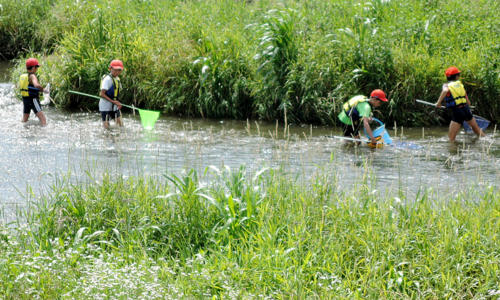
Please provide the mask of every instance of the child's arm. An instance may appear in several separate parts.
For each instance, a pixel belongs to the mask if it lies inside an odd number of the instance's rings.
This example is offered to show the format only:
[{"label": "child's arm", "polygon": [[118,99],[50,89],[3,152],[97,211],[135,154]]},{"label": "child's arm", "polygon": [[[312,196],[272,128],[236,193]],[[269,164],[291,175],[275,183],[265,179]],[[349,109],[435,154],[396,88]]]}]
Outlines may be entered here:
[{"label": "child's arm", "polygon": [[444,98],[449,91],[448,87],[443,87],[443,89],[438,99],[438,100],[435,105],[436,105],[437,108],[440,108],[441,106],[441,104]]},{"label": "child's arm", "polygon": [[366,132],[370,138],[371,142],[373,145],[377,144],[377,142],[374,136],[373,137],[373,133],[369,124],[370,118],[364,117],[363,118],[363,123],[364,127],[366,130]]},{"label": "child's arm", "polygon": [[122,106],[120,102],[118,101],[113,100],[106,95],[106,90],[102,89],[100,92],[100,97],[101,97],[114,104],[118,106],[118,109],[121,109]]},{"label": "child's arm", "polygon": [[35,74],[31,74],[30,73],[29,78],[34,87],[38,89],[42,92],[44,91],[44,90],[43,86],[41,86],[37,79],[37,76]]},{"label": "child's arm", "polygon": [[471,103],[468,97],[467,93],[466,92],[465,96],[467,103],[468,106],[471,106]]}]

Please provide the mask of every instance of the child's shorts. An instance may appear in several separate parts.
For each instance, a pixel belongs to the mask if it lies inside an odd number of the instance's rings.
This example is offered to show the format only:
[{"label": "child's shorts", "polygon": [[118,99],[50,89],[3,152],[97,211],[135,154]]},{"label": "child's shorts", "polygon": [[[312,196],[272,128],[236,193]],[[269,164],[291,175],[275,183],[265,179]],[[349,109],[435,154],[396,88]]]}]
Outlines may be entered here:
[{"label": "child's shorts", "polygon": [[29,114],[32,109],[35,114],[36,114],[41,111],[42,111],[39,100],[36,98],[23,98],[23,106],[24,104],[23,113],[25,114]]},{"label": "child's shorts", "polygon": [[457,107],[452,109],[452,121],[456,122],[460,124],[461,124],[465,121],[470,121],[473,117],[473,116],[468,106],[465,106],[461,107]]},{"label": "child's shorts", "polygon": [[106,121],[113,120],[120,117],[120,111],[101,111],[101,113],[102,121]]}]

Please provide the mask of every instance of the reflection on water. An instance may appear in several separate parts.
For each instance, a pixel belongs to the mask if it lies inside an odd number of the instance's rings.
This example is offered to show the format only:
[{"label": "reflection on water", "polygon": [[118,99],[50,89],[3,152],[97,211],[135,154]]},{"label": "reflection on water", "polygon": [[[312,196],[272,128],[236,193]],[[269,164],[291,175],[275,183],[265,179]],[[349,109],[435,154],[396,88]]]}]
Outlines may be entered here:
[{"label": "reflection on water", "polygon": [[343,142],[331,137],[340,133],[337,129],[307,126],[290,128],[289,132],[274,124],[221,120],[190,120],[167,117],[160,118],[152,132],[143,130],[138,116],[124,114],[125,127],[103,130],[98,113],[69,113],[50,108],[45,108],[48,123],[47,127],[40,127],[36,118],[32,114],[28,123],[21,124],[22,103],[14,98],[11,84],[0,84],[0,136],[2,152],[0,186],[0,202],[7,215],[12,214],[16,205],[23,205],[26,201],[24,195],[29,185],[36,197],[62,174],[71,173],[74,180],[89,180],[84,171],[91,170],[97,173],[107,171],[125,176],[148,174],[157,175],[193,168],[202,171],[209,165],[237,168],[244,163],[251,173],[264,167],[281,167],[287,172],[303,175],[305,179],[320,168],[338,175],[343,187],[347,190],[369,170],[376,179],[372,186],[380,191],[394,190],[403,187],[405,191],[415,194],[422,188],[431,188],[444,193],[451,192],[474,185],[498,185],[500,147],[499,138],[490,137],[479,140],[464,134],[458,137],[459,143],[451,145],[447,142],[447,128],[406,129],[389,132],[400,142],[409,142],[422,146],[420,150],[387,146],[383,149],[370,149],[366,147],[345,147]]}]

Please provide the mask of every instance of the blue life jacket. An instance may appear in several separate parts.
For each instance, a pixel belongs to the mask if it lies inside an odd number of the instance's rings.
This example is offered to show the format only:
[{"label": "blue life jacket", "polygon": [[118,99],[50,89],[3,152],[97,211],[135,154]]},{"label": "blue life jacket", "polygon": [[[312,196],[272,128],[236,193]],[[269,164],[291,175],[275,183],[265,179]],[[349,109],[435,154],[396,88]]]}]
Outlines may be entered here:
[{"label": "blue life jacket", "polygon": [[121,84],[120,80],[117,76],[116,78],[114,77],[110,74],[105,74],[102,78],[101,83],[102,85],[102,79],[103,81],[106,76],[110,76],[113,82],[113,84],[105,93],[107,96],[113,100],[118,100],[119,94],[122,87]]}]

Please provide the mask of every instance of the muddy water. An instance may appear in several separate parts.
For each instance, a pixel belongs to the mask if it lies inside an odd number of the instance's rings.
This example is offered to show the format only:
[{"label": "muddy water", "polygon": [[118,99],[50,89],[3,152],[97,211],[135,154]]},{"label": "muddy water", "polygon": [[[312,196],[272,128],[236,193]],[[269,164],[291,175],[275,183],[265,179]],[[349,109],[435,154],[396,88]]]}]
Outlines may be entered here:
[{"label": "muddy water", "polygon": [[33,113],[27,123],[21,123],[22,103],[14,97],[12,84],[7,83],[5,64],[0,67],[0,93],[0,148],[2,153],[0,163],[0,205],[4,220],[12,220],[16,208],[24,207],[29,197],[36,198],[47,191],[49,185],[53,184],[69,173],[72,180],[88,180],[87,171],[98,174],[102,171],[129,176],[145,174],[159,175],[193,168],[201,172],[208,166],[228,166],[234,170],[245,164],[250,173],[265,167],[280,168],[301,178],[308,178],[320,168],[338,176],[344,188],[348,189],[368,171],[377,180],[372,182],[373,188],[381,191],[396,190],[403,187],[410,198],[422,188],[431,188],[439,192],[453,193],[471,187],[492,185],[498,187],[500,156],[500,139],[492,135],[493,130],[489,128],[489,138],[478,140],[467,134],[460,134],[458,144],[450,145],[446,139],[447,128],[425,128],[388,130],[395,140],[409,142],[422,148],[389,147],[374,150],[367,147],[348,147],[341,141],[331,137],[342,133],[336,128],[296,126],[287,131],[281,125],[241,121],[188,119],[161,117],[153,131],[142,130],[139,117],[125,112],[123,128],[112,127],[109,131],[102,129],[98,112],[70,113],[50,107],[44,108],[49,124],[45,127],[40,127]]}]

